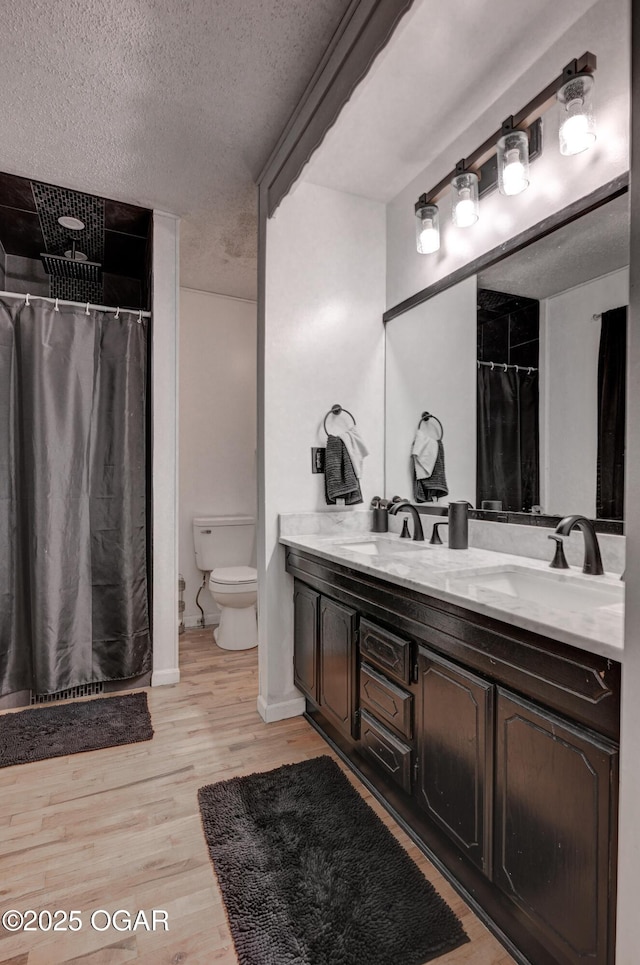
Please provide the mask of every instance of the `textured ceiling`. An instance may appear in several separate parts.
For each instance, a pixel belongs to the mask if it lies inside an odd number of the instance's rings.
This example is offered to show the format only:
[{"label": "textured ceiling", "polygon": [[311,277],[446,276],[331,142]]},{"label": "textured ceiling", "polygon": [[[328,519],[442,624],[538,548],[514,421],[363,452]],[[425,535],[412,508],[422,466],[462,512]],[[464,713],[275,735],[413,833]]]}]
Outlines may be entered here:
[{"label": "textured ceiling", "polygon": [[480,274],[478,278],[478,287],[540,299],[547,298],[629,265],[629,197],[625,194],[508,257]]},{"label": "textured ceiling", "polygon": [[254,299],[256,293],[257,196],[254,181],[300,97],[348,5],[348,0],[190,0],[185,4],[167,0],[34,0],[29,4],[3,3],[0,37],[0,170],[130,203],[164,210],[181,216],[181,285]]}]

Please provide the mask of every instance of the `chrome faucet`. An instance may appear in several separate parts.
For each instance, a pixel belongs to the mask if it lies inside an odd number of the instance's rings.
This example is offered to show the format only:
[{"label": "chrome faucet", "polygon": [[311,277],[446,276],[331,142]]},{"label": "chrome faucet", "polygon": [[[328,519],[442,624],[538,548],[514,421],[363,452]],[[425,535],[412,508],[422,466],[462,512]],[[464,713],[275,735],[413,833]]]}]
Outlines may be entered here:
[{"label": "chrome faucet", "polygon": [[567,537],[575,527],[583,532],[585,549],[584,557],[583,574],[600,575],[604,573],[598,541],[594,526],[591,520],[581,515],[571,515],[562,519],[555,529],[555,533]]},{"label": "chrome faucet", "polygon": [[414,522],[413,541],[424,541],[424,535],[420,515],[416,507],[407,500],[400,500],[392,503],[388,510],[389,514],[395,515],[399,510],[408,511],[412,514]]}]

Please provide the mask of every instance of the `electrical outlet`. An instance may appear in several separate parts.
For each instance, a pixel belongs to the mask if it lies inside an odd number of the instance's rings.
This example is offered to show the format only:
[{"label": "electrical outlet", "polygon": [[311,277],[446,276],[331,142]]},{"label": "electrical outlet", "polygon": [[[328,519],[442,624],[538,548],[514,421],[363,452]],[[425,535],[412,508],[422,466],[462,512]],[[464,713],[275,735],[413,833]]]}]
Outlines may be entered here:
[{"label": "electrical outlet", "polygon": [[325,473],[325,459],[326,449],[323,447],[312,447],[311,451],[312,457],[312,474]]}]

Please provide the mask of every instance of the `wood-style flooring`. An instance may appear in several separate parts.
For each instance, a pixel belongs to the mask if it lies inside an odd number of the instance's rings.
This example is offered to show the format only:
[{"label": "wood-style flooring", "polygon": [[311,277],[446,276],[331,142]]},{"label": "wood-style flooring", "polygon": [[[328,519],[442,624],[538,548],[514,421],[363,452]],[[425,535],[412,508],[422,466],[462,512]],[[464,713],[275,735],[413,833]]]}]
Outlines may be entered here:
[{"label": "wood-style flooring", "polygon": [[[217,883],[202,834],[196,792],[204,784],[333,752],[302,717],[265,725],[256,711],[257,651],[225,652],[215,647],[210,628],[187,632],[181,639],[181,684],[148,691],[155,735],[152,741],[1,769],[0,774],[0,914],[11,909],[80,911],[81,931],[9,933],[0,924],[0,965],[60,965],[71,962],[93,965],[216,965],[236,965],[237,961]],[[426,858],[347,769],[342,768],[461,919],[472,942],[436,960],[439,965],[510,965],[514,962]],[[93,931],[89,915],[97,909],[130,911],[161,909],[168,912],[169,931]]]}]

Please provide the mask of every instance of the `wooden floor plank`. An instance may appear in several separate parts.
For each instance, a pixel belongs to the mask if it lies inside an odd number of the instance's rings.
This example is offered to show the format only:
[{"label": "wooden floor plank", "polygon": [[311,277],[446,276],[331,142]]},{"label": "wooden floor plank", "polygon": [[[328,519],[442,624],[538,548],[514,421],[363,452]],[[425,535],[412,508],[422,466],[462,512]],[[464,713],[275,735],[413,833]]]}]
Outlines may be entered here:
[{"label": "wooden floor plank", "polygon": [[[256,711],[258,652],[223,652],[216,647],[208,630],[187,632],[181,639],[181,684],[147,691],[155,734],[153,740],[0,770],[0,908],[81,910],[84,928],[79,932],[12,934],[0,929],[0,965],[65,965],[74,961],[92,965],[238,965],[224,908],[205,844],[197,804],[197,789],[205,784],[326,754],[336,756],[302,717],[265,725]],[[514,965],[511,958],[407,836],[350,771],[340,764],[347,776],[459,916],[472,942],[437,960],[438,965]],[[100,933],[90,928],[90,912],[99,909],[129,911],[163,909],[169,913],[169,931],[121,933],[112,928]]]}]

